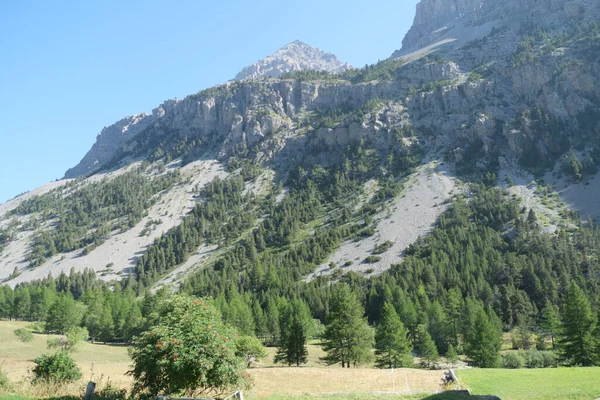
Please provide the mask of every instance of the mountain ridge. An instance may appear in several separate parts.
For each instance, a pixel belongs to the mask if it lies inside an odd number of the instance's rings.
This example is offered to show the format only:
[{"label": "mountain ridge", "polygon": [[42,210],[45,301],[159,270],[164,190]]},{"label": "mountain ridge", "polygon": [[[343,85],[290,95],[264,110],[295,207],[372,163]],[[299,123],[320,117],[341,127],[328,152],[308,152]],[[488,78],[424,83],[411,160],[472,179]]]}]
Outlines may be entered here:
[{"label": "mountain ridge", "polygon": [[[588,183],[597,188],[596,171],[593,160],[598,158],[594,133],[600,128],[595,112],[600,96],[598,59],[592,56],[598,45],[597,25],[588,23],[600,15],[598,3],[557,1],[531,24],[516,20],[502,25],[487,25],[485,36],[474,31],[473,40],[457,45],[455,41],[440,45],[437,30],[447,22],[433,0],[423,0],[412,34],[408,34],[407,46],[426,46],[415,56],[402,55],[365,68],[336,73],[303,69],[279,78],[235,80],[179,100],[168,100],[148,115],[131,116],[103,130],[94,146],[78,166],[67,173],[68,178],[91,176],[82,183],[111,181],[123,171],[135,170],[150,182],[170,171],[182,171],[184,176],[171,189],[155,194],[157,203],[135,226],[124,226],[122,221],[104,221],[111,233],[104,237],[69,237],[71,251],[66,256],[56,252],[46,236],[55,230],[59,209],[38,207],[44,198],[36,198],[27,205],[42,212],[14,214],[8,207],[0,229],[13,229],[17,238],[4,245],[4,266],[0,277],[8,278],[14,268],[23,275],[8,282],[31,280],[44,271],[90,266],[110,280],[136,271],[146,273],[146,284],[156,283],[165,273],[172,274],[169,282],[181,281],[185,275],[214,262],[228,249],[225,239],[221,244],[206,243],[157,272],[154,257],[167,257],[152,242],[163,240],[185,220],[192,206],[202,203],[199,193],[211,186],[212,178],[244,176],[245,192],[261,198],[277,197],[280,205],[291,191],[274,192],[278,185],[292,185],[329,170],[340,183],[347,180],[345,171],[357,169],[355,213],[389,185],[388,177],[414,187],[405,189],[410,201],[403,202],[395,195],[377,205],[390,211],[373,211],[371,228],[364,228],[371,239],[359,238],[362,247],[345,241],[343,252],[331,249],[332,255],[318,263],[318,274],[333,275],[339,271],[382,272],[403,259],[402,250],[397,248],[374,264],[358,263],[373,247],[389,240],[408,243],[431,230],[430,224],[463,190],[463,183],[486,176],[489,184],[507,187],[547,222],[546,231],[558,229],[569,207],[583,210],[592,217],[600,216],[600,207],[577,207],[577,196],[570,195],[568,204],[557,202],[552,209],[537,194],[544,186],[532,183],[535,174],[571,193],[579,193]],[[402,229],[402,207],[422,207],[429,219],[410,222],[411,238],[397,238],[384,225],[388,217]],[[450,20],[464,30],[481,19],[476,12],[462,14],[458,8]],[[422,165],[436,165],[428,170],[444,190],[430,189]],[[116,250],[125,253],[108,273],[105,263]],[[32,255],[41,247],[46,253],[41,264],[32,269],[29,263],[40,261]],[[340,209],[327,210],[324,221],[337,220]],[[501,2],[480,2],[498,14]],[[161,202],[182,205],[170,215]],[[441,197],[437,201],[417,202],[419,196]],[[428,27],[431,35],[420,36],[415,33]],[[427,15],[440,14],[428,25]],[[61,196],[70,197],[70,189],[62,189]],[[145,259],[148,249],[159,255]],[[572,12],[582,3],[586,12]],[[509,181],[518,182],[513,189],[504,183]],[[306,228],[308,238],[318,231]],[[570,15],[572,19],[561,21],[560,15]],[[508,10],[517,4],[508,0]]]}]

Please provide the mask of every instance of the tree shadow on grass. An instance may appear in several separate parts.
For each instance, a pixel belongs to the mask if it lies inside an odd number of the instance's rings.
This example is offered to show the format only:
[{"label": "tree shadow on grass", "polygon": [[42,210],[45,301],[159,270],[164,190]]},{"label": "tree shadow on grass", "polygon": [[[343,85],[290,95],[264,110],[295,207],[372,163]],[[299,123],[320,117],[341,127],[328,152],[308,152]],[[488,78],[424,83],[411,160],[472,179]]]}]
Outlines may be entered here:
[{"label": "tree shadow on grass", "polygon": [[486,396],[478,395],[471,395],[449,391],[448,392],[444,392],[426,397],[422,400],[501,400],[497,396],[485,395]]},{"label": "tree shadow on grass", "polygon": [[[31,400],[29,398],[14,394],[11,394],[7,395],[0,395],[0,400]],[[63,396],[59,397],[51,397],[43,398],[43,400],[80,400],[82,399],[78,396]]]},{"label": "tree shadow on grass", "polygon": [[62,396],[60,397],[51,397],[43,400],[81,400],[81,397],[77,396]]}]

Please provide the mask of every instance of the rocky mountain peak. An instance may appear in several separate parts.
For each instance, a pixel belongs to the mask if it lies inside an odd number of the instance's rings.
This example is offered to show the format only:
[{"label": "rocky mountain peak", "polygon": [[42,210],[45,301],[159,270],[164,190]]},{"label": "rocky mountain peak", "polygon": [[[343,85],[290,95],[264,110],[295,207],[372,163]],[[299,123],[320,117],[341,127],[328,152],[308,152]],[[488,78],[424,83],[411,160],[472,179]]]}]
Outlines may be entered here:
[{"label": "rocky mountain peak", "polygon": [[322,70],[330,72],[341,72],[351,68],[349,64],[344,64],[333,54],[324,52],[301,41],[296,40],[281,48],[271,55],[251,65],[245,67],[236,75],[235,80],[254,79],[265,77],[278,77],[284,73],[302,70]]}]

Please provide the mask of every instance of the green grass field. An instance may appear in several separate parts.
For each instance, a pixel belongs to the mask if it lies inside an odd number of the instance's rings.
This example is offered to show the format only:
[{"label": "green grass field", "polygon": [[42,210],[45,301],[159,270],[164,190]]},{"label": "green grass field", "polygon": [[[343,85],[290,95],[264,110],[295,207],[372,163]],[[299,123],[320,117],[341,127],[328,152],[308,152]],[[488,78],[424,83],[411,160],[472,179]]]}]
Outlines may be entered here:
[{"label": "green grass field", "polygon": [[478,369],[472,369],[456,371],[458,378],[471,389],[471,393],[479,395],[494,395],[499,397],[503,400],[533,400],[537,399],[552,400],[564,399],[575,400],[592,400],[600,397],[600,366],[591,368],[567,368],[545,369],[524,369],[514,370],[496,369],[492,370]]}]

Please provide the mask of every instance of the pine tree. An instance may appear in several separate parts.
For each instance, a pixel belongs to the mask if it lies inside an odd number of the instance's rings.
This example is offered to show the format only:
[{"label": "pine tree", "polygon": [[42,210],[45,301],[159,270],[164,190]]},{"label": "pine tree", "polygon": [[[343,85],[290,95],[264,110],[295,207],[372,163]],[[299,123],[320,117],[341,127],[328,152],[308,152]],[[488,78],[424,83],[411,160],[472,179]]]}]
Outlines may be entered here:
[{"label": "pine tree", "polygon": [[552,346],[554,349],[555,343],[555,338],[557,334],[560,327],[560,320],[556,306],[552,305],[549,301],[545,301],[547,302],[542,310],[540,326],[544,332],[551,337]]},{"label": "pine tree", "polygon": [[408,331],[404,326],[393,306],[389,303],[384,303],[380,321],[376,331],[375,342],[376,365],[380,368],[396,368],[406,366],[412,346],[408,338]]},{"label": "pine tree", "polygon": [[229,302],[228,313],[226,321],[237,329],[240,334],[245,335],[254,335],[255,327],[251,308],[241,295],[236,294],[234,298]]},{"label": "pine tree", "polygon": [[347,285],[342,284],[335,287],[332,291],[327,318],[327,324],[324,336],[324,350],[328,353],[324,359],[328,364],[335,364],[339,362],[345,367],[349,368],[351,364],[362,364],[372,359],[371,349],[373,342],[373,332],[363,315],[363,307]]},{"label": "pine tree", "polygon": [[590,303],[581,289],[573,282],[569,289],[563,313],[562,330],[559,340],[560,350],[560,358],[567,363],[571,365],[589,366],[594,365],[598,362],[595,352],[598,340],[594,335],[596,324],[596,316],[593,314]]},{"label": "pine tree", "polygon": [[501,344],[501,331],[499,328],[485,312],[481,306],[478,306],[475,314],[472,328],[466,333],[465,353],[470,359],[473,365],[480,368],[493,368],[498,366],[499,362],[499,352]]},{"label": "pine tree", "polygon": [[106,342],[113,340],[114,336],[114,321],[110,304],[105,303],[100,316],[99,325],[101,328],[97,338],[101,341]]},{"label": "pine tree", "polygon": [[428,330],[439,352],[444,353],[447,351],[448,343],[452,341],[450,336],[448,337],[446,329],[448,326],[447,317],[442,307],[439,302],[435,301],[427,307],[427,324]]},{"label": "pine tree", "polygon": [[280,339],[279,313],[278,308],[274,299],[269,297],[267,304],[265,315],[267,324],[267,328],[269,332],[270,338],[266,343],[273,345],[278,343]]},{"label": "pine tree", "polygon": [[450,343],[447,351],[445,357],[447,360],[451,365],[451,367],[454,367],[454,364],[459,360],[458,355],[453,345]]},{"label": "pine tree", "polygon": [[255,336],[264,342],[267,341],[268,331],[267,325],[267,321],[264,313],[258,301],[254,301],[252,308],[252,313],[254,321],[255,327]]},{"label": "pine tree", "polygon": [[88,329],[89,335],[93,343],[100,335],[102,330],[101,319],[102,315],[104,311],[104,297],[101,291],[96,291],[88,295],[87,304],[88,305],[86,314],[85,315],[83,321],[84,326]]},{"label": "pine tree", "polygon": [[424,325],[420,325],[418,331],[418,348],[417,346],[418,353],[421,358],[423,364],[429,369],[432,365],[439,357],[438,351],[434,341],[428,331]]},{"label": "pine tree", "polygon": [[455,288],[451,288],[448,292],[444,309],[446,313],[446,333],[451,344],[458,345],[458,335],[460,331],[463,303],[462,295],[459,290]]},{"label": "pine tree", "polygon": [[64,295],[65,294],[59,296],[48,310],[45,321],[46,325],[45,326],[46,331],[64,334],[72,327],[80,324],[82,318],[82,314],[80,304],[76,303],[72,296],[70,294]]},{"label": "pine tree", "polygon": [[14,306],[15,310],[14,315],[18,318],[25,320],[29,319],[31,312],[31,297],[28,289],[26,288],[15,292],[15,297]]},{"label": "pine tree", "polygon": [[404,294],[402,294],[398,302],[397,307],[398,312],[401,319],[403,323],[409,332],[409,337],[414,347],[417,344],[419,319],[417,309],[414,303]]},{"label": "pine tree", "polygon": [[308,352],[306,346],[306,338],[305,329],[303,326],[299,316],[294,314],[291,321],[282,329],[280,343],[277,353],[274,359],[275,363],[283,362],[290,366],[294,364],[298,366],[307,362]]},{"label": "pine tree", "polygon": [[525,317],[521,317],[518,324],[517,328],[513,331],[512,336],[513,348],[526,350],[530,349],[533,345],[532,334],[527,320]]}]

